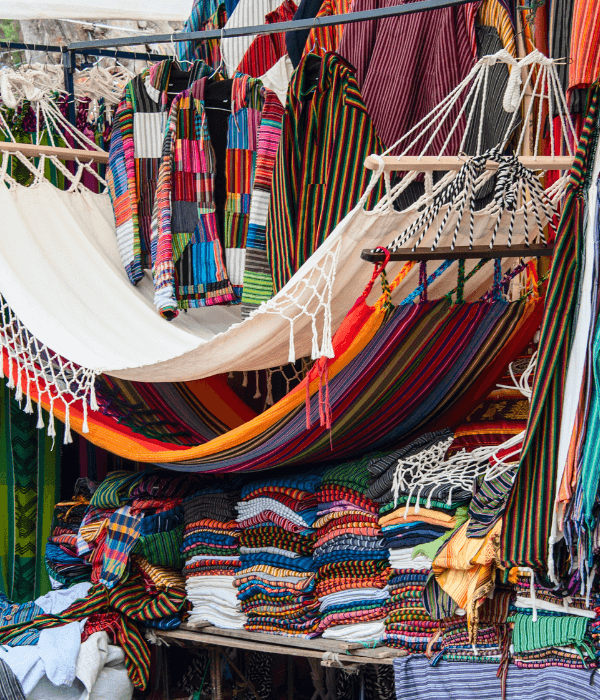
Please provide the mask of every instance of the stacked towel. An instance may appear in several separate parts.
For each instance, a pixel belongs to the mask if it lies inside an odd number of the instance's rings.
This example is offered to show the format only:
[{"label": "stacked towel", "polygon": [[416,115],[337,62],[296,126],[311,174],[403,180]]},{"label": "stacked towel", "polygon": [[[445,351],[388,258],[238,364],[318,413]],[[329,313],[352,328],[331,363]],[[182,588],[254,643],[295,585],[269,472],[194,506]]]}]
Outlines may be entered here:
[{"label": "stacked towel", "polygon": [[233,629],[242,629],[246,619],[239,606],[234,585],[234,577],[240,565],[239,550],[239,529],[234,519],[237,494],[223,487],[214,487],[203,490],[184,502],[184,528],[182,554],[186,564],[184,571],[186,582],[187,597],[193,608],[188,623],[192,625],[207,621],[218,627]]},{"label": "stacked towel", "polygon": [[318,624],[318,602],[315,596],[315,569],[313,561],[314,531],[312,526],[317,514],[315,491],[321,481],[318,474],[302,474],[256,481],[243,487],[238,506],[238,525],[241,529],[240,542],[240,569],[237,573],[235,583],[242,609],[249,616],[245,629],[276,634],[311,637],[315,635]]},{"label": "stacked towel", "polygon": [[365,495],[369,486],[368,457],[357,461],[335,466],[326,471],[318,495],[317,540],[315,544],[314,557],[318,570],[317,594],[320,601],[321,620],[318,630],[327,638],[355,641],[375,642],[380,640],[383,634],[389,594],[387,587],[388,571],[387,550],[384,546],[377,520],[378,509],[376,503]]}]

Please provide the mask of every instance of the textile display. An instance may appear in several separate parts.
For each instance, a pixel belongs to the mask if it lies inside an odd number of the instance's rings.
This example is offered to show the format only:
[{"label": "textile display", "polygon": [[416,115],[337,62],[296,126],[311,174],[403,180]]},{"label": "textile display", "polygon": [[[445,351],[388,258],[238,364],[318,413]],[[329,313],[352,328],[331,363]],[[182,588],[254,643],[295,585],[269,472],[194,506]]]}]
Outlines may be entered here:
[{"label": "textile display", "polygon": [[184,570],[187,598],[193,607],[187,623],[192,626],[196,623],[206,621],[217,627],[232,629],[243,629],[247,617],[236,598],[235,577],[240,568],[240,529],[235,520],[236,489],[216,486],[199,490],[197,494],[184,501],[184,532],[181,553],[186,564]]},{"label": "textile display", "polygon": [[389,597],[388,582],[388,552],[377,521],[377,505],[365,496],[369,483],[368,456],[358,461],[340,464],[325,471],[317,496],[318,502],[317,519],[314,524],[317,534],[313,556],[315,565],[318,569],[316,591],[320,604],[321,617],[318,630],[326,638],[370,642],[379,641],[383,635],[383,622],[386,616]]},{"label": "textile display", "polygon": [[313,556],[315,541],[314,522],[317,516],[317,500],[315,493],[320,483],[320,474],[308,471],[298,475],[252,482],[244,486],[237,507],[237,522],[240,529],[240,566],[234,581],[242,611],[247,615],[246,630],[309,638],[317,634],[319,626],[319,603],[315,594],[316,568]]},{"label": "textile display", "polygon": [[[485,664],[464,664],[441,661],[433,668],[425,656],[410,656],[394,660],[394,666],[397,696],[411,700],[467,700],[484,696],[497,698],[502,696],[502,680],[498,677],[496,666]],[[586,700],[596,697],[598,680],[585,673],[569,668],[545,668],[541,669],[527,669],[509,670],[506,680],[506,698],[523,698],[527,700],[558,700],[564,696],[564,689],[567,685],[574,696]]]},{"label": "textile display", "polygon": [[[2,419],[0,458],[0,517],[2,537],[2,545],[0,549],[0,593],[16,603],[24,603],[47,592],[51,587],[44,565],[47,535],[51,526],[54,504],[58,500],[60,483],[60,448],[53,449],[54,440],[36,428],[37,419],[35,415],[24,413],[18,402],[10,396],[10,391],[3,381],[0,386],[0,407]],[[61,444],[62,431],[60,429],[56,440]]]},{"label": "textile display", "polygon": [[[596,158],[595,150],[597,138],[596,127],[598,93],[596,89],[591,91],[590,103],[572,171],[557,233],[555,247],[547,293],[547,305],[541,330],[540,347],[532,399],[532,410],[521,455],[521,460],[514,487],[508,499],[501,542],[501,558],[504,562],[542,568],[548,564],[550,538],[557,484],[559,430],[573,325],[582,269],[583,238],[585,231],[585,206],[588,175]],[[561,282],[567,276],[573,284],[566,287]]]}]

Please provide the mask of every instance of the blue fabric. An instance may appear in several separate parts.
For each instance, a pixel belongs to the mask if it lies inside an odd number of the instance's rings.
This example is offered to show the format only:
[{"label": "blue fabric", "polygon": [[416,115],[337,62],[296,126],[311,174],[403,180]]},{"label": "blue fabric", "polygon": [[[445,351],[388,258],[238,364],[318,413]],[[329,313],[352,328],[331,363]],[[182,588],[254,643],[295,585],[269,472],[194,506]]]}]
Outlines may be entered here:
[{"label": "blue fabric", "polygon": [[321,484],[322,477],[324,470],[318,469],[299,474],[287,476],[266,478],[251,482],[242,487],[241,492],[241,498],[243,499],[256,490],[263,487],[272,486],[287,488],[297,489],[313,493],[317,491]]},{"label": "blue fabric", "polygon": [[265,553],[242,554],[240,557],[241,569],[257,565],[266,565],[299,571],[316,571],[312,557],[302,557],[292,558],[277,554]]},{"label": "blue fabric", "polygon": [[[32,601],[21,604],[16,604],[12,602],[5,596],[0,594],[0,628],[4,626],[20,623],[29,622],[39,616],[44,614],[44,610]],[[7,642],[7,646],[15,646],[32,645],[37,644],[39,638],[40,630],[28,630],[11,641]]]},{"label": "blue fabric", "polygon": [[153,515],[145,515],[140,524],[140,535],[145,536],[173,530],[183,523],[183,507],[179,506],[173,509]]},{"label": "blue fabric", "polygon": [[326,564],[351,560],[360,561],[382,560],[388,558],[388,550],[376,551],[354,550],[341,550],[329,553],[321,557],[315,557],[315,562],[319,567]]}]

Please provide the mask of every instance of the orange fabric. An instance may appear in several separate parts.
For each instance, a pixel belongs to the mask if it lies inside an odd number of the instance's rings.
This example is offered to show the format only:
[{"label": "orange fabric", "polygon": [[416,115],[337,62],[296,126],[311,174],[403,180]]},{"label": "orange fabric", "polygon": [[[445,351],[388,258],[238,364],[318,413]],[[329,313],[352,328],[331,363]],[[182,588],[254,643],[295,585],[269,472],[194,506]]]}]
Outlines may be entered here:
[{"label": "orange fabric", "polygon": [[257,413],[251,408],[228,386],[226,373],[207,378],[186,382],[188,388],[205,406],[210,407],[210,411],[218,420],[226,425],[231,429],[239,426],[255,418]]}]

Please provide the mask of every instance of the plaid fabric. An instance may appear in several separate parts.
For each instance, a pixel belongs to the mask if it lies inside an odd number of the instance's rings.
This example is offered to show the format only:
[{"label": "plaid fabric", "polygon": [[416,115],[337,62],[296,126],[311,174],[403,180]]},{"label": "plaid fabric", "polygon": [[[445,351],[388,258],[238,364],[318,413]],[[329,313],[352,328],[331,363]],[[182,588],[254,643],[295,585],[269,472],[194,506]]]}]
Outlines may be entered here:
[{"label": "plaid fabric", "polygon": [[[152,215],[167,115],[167,87],[172,66],[177,65],[171,57],[138,74],[126,87],[123,98],[115,113],[112,129],[107,174],[107,182],[117,224],[117,240],[122,260],[131,282],[135,285],[142,278],[144,269],[151,267],[150,247]],[[211,74],[213,70],[202,61],[195,61],[190,72],[190,84],[202,76]]]},{"label": "plaid fabric", "polygon": [[152,242],[155,303],[161,314],[168,318],[176,316],[179,308],[188,308],[227,303],[241,299],[246,245],[259,127],[264,100],[264,90],[260,81],[244,76],[234,78],[231,93],[232,109],[227,134],[225,228],[223,233],[227,270],[224,264],[215,203],[216,158],[211,143],[204,107],[208,79],[201,79],[174,99],[170,112],[161,161],[157,194],[156,230]]},{"label": "plaid fabric", "polygon": [[131,515],[131,509],[128,505],[115,511],[108,521],[106,541],[104,547],[102,568],[99,581],[109,588],[113,588],[122,577],[126,569],[130,552],[139,538],[141,518]]}]

